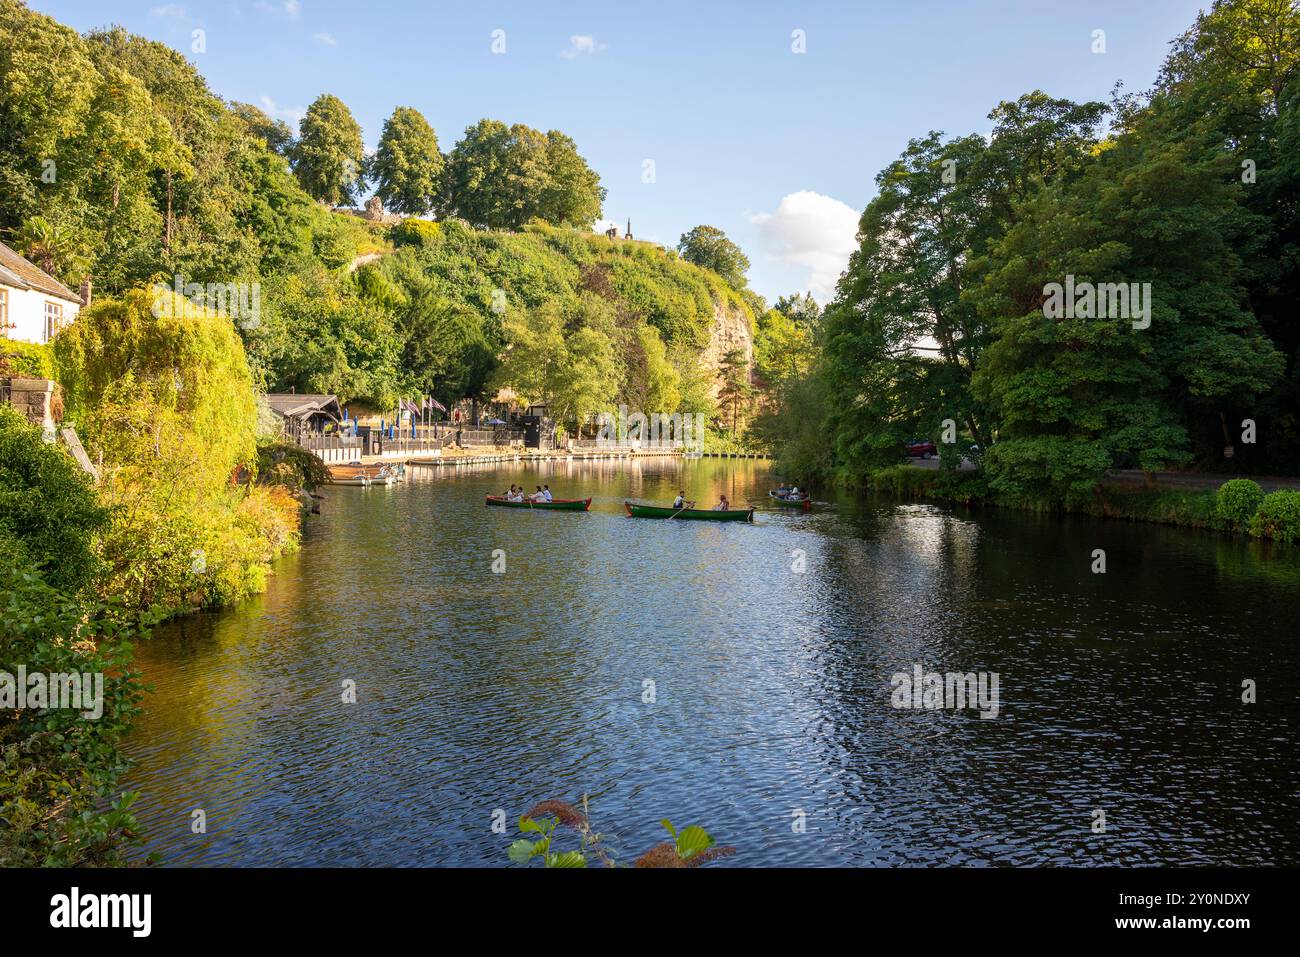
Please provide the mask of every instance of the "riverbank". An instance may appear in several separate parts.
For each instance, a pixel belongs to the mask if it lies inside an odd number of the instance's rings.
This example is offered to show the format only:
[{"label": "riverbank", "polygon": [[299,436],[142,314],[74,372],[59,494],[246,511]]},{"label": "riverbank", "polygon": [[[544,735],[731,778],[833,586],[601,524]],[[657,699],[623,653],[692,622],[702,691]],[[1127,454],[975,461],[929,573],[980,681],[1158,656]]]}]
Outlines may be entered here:
[{"label": "riverbank", "polygon": [[[923,500],[969,507],[989,507],[1043,513],[1081,514],[1101,518],[1210,530],[1231,535],[1247,535],[1289,543],[1300,537],[1300,514],[1290,515],[1300,500],[1300,492],[1281,486],[1265,496],[1261,488],[1246,512],[1233,513],[1233,504],[1224,505],[1219,487],[1149,487],[1121,480],[1099,484],[1090,500],[1072,501],[998,495],[980,471],[946,471],[901,465],[871,475],[860,485],[861,489],[906,500]],[[1273,513],[1280,511],[1286,513],[1280,523]],[[1229,479],[1225,484],[1251,480]],[[1264,510],[1264,520],[1256,520]],[[1271,500],[1274,506],[1263,505]]]}]

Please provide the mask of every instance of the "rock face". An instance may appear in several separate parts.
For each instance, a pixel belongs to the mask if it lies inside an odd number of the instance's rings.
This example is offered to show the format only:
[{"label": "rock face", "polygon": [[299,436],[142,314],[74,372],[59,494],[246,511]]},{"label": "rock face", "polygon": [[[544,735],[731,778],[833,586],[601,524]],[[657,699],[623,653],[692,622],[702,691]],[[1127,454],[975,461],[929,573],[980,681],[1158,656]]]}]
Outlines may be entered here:
[{"label": "rock face", "polygon": [[716,399],[722,385],[719,372],[723,359],[731,350],[741,349],[747,362],[753,363],[753,337],[748,316],[742,307],[714,301],[714,316],[709,343],[700,356],[701,367],[710,371],[714,379],[710,394]]}]

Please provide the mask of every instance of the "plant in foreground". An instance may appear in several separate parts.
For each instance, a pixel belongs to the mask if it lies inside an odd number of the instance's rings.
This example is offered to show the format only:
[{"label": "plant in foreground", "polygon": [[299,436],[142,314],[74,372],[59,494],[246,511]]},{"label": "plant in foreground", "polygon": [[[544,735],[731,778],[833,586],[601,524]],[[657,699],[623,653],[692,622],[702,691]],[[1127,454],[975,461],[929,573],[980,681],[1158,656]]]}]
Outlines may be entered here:
[{"label": "plant in foreground", "polygon": [[[510,861],[521,864],[540,858],[547,868],[565,868],[586,867],[590,861],[608,867],[620,866],[606,847],[603,835],[592,829],[587,811],[588,803],[584,794],[581,810],[567,802],[556,800],[543,801],[525,813],[519,820],[520,832],[536,836],[519,838],[509,846]],[[666,818],[661,823],[674,839],[653,846],[633,862],[632,866],[642,868],[676,868],[697,867],[717,858],[735,854],[735,847],[716,847],[716,841],[701,827],[692,824],[678,832]],[[564,827],[571,828],[579,835],[578,849],[560,851],[555,849],[554,842],[558,830]]]}]

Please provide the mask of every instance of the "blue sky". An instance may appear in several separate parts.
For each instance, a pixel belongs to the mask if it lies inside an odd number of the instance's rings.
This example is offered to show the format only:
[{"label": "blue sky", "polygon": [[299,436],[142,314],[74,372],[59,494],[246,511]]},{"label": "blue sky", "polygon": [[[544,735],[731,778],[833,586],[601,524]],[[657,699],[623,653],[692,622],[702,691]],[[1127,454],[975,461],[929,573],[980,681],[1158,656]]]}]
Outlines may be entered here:
[{"label": "blue sky", "polygon": [[[353,110],[371,149],[394,106],[413,106],[425,114],[448,151],[466,127],[484,116],[569,133],[609,189],[604,215],[622,226],[630,216],[635,235],[673,246],[681,234],[700,222],[718,226],[742,246],[751,259],[750,285],[770,299],[799,288],[824,296],[850,252],[856,215],[874,195],[874,176],[914,138],[934,129],[953,135],[988,131],[987,113],[998,102],[1035,89],[1078,100],[1106,98],[1117,80],[1133,91],[1149,88],[1171,40],[1191,24],[1202,0],[861,0],[857,2],[559,2],[343,2],[332,0],[29,0],[29,5],[81,31],[113,22],[186,52],[218,95],[261,105],[292,123],[320,92],[335,93]],[[190,53],[194,29],[206,32],[206,52]],[[1092,53],[1093,30],[1105,30],[1105,53]],[[492,53],[494,30],[504,30],[505,53]],[[806,53],[793,52],[793,31],[803,30]],[[654,182],[645,182],[646,160],[653,161]]]}]

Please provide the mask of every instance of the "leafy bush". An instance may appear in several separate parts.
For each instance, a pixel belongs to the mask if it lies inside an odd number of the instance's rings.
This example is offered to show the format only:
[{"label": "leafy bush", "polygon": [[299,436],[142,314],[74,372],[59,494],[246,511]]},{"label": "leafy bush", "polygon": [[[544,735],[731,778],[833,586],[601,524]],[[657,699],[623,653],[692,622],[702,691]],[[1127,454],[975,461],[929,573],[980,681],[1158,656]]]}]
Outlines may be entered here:
[{"label": "leafy bush", "polygon": [[100,567],[92,549],[92,536],[104,526],[109,516],[96,499],[88,477],[62,448],[44,443],[41,431],[10,406],[0,406],[0,551],[19,566],[44,571],[51,586],[76,594],[88,586]]},{"label": "leafy bush", "polygon": [[1263,497],[1258,509],[1250,523],[1250,531],[1253,536],[1273,539],[1288,545],[1300,540],[1300,490],[1282,489],[1271,493]]},{"label": "leafy bush", "polygon": [[258,480],[261,484],[283,486],[292,490],[312,490],[328,482],[329,474],[327,466],[316,454],[290,441],[265,439],[258,442]]},{"label": "leafy bush", "polygon": [[96,718],[83,717],[82,710],[68,707],[12,708],[0,723],[0,867],[113,865],[120,863],[120,845],[136,836],[135,823],[129,810],[135,794],[113,795],[126,763],[119,746],[138,712],[142,691],[138,674],[131,670],[133,641],[143,635],[138,625],[125,622],[110,605],[84,604],[51,587],[37,572],[20,569],[0,555],[0,670],[13,676],[21,664],[29,674],[102,674],[102,713]]},{"label": "leafy bush", "polygon": [[55,366],[50,348],[45,345],[5,339],[0,339],[0,375],[50,379],[55,378]]},{"label": "leafy bush", "polygon": [[1247,528],[1265,495],[1258,483],[1248,479],[1232,479],[1220,486],[1216,494],[1215,509],[1216,516],[1230,527]]},{"label": "leafy bush", "polygon": [[439,224],[431,221],[413,218],[408,218],[390,228],[389,233],[390,240],[395,246],[414,245],[419,246],[436,241],[441,235],[442,230]]}]

